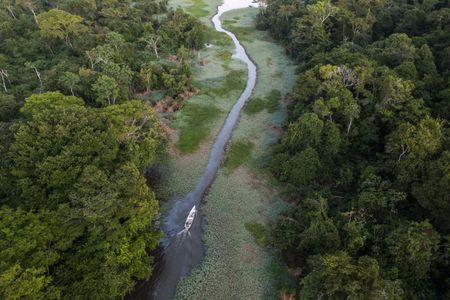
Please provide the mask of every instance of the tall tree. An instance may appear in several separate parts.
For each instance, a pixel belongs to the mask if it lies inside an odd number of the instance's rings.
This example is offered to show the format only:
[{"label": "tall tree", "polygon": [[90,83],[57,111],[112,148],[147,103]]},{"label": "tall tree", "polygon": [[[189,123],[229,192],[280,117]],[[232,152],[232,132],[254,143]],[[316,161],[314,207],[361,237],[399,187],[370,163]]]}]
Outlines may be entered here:
[{"label": "tall tree", "polygon": [[66,44],[72,48],[73,47],[72,40],[73,38],[78,36],[83,33],[87,30],[86,26],[81,22],[83,22],[83,18],[58,9],[53,9],[49,11],[42,13],[37,16],[37,20],[39,24],[40,32],[43,37],[56,38],[64,40]]}]

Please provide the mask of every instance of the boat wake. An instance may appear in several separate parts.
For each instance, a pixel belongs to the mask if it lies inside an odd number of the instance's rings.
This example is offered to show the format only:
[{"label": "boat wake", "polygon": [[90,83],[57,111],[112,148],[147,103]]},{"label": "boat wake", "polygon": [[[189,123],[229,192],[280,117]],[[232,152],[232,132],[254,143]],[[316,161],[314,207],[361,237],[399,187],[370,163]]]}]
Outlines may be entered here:
[{"label": "boat wake", "polygon": [[187,238],[191,238],[191,234],[190,234],[189,230],[184,229],[177,233],[176,244],[179,245],[183,244],[183,243],[186,239]]}]

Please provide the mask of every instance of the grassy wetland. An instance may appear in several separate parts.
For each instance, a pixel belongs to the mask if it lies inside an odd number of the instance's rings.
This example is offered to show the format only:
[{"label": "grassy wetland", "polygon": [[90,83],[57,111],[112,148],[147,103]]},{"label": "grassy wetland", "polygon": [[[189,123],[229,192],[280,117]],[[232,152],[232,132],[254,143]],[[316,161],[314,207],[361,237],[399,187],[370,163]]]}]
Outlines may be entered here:
[{"label": "grassy wetland", "polygon": [[[258,68],[257,84],[242,114],[229,145],[223,165],[204,200],[201,210],[205,218],[203,238],[207,249],[204,262],[179,284],[176,298],[211,299],[223,294],[230,298],[258,299],[275,297],[281,289],[290,287],[291,282],[286,270],[276,253],[267,247],[267,235],[265,225],[286,205],[278,195],[266,167],[271,148],[279,136],[281,125],[286,116],[284,99],[292,87],[295,68],[280,46],[272,42],[267,32],[254,30],[254,22],[258,9],[248,8],[227,12],[221,18],[224,28],[235,33]],[[211,47],[198,52],[194,69],[196,81],[201,91],[184,103],[182,109],[174,114],[171,126],[175,129],[171,136],[171,156],[167,177],[161,189],[167,197],[182,196],[192,189],[206,164],[209,150],[229,111],[245,85],[246,70],[241,62],[231,59],[233,46],[229,37],[211,30],[210,39]],[[198,1],[192,3],[181,1],[170,3],[175,6],[180,5],[190,13],[199,14],[207,10],[210,14],[202,16],[205,23],[215,11],[218,3],[205,5]]]}]

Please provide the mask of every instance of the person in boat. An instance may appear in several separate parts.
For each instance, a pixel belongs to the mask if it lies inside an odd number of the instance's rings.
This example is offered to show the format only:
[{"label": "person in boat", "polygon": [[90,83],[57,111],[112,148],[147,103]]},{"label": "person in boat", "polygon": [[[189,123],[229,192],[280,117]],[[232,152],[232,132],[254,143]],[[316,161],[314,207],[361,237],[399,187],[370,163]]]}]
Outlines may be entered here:
[{"label": "person in boat", "polygon": [[196,215],[196,209],[195,204],[189,213],[185,223],[184,228],[187,230],[191,227],[193,222]]}]

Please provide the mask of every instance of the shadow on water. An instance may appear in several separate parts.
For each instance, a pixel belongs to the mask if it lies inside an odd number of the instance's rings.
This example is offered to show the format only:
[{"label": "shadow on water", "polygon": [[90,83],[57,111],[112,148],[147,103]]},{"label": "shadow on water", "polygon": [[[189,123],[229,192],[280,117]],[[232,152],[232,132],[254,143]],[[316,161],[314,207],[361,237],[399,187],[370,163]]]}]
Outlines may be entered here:
[{"label": "shadow on water", "polygon": [[[141,283],[137,286],[134,292],[129,295],[126,299],[156,299],[160,300],[173,299],[177,285],[180,279],[190,273],[193,268],[201,263],[205,252],[204,246],[202,242],[202,218],[200,204],[205,193],[212,183],[222,162],[228,142],[239,119],[241,110],[251,95],[256,83],[256,66],[247,55],[245,50],[234,34],[222,28],[220,16],[227,11],[251,6],[258,7],[252,0],[224,0],[223,4],[218,7],[217,13],[212,19],[216,31],[226,33],[233,41],[236,48],[232,58],[240,60],[246,64],[248,69],[247,85],[229,113],[211,149],[209,158],[203,174],[199,180],[194,190],[184,198],[179,198],[174,200],[170,210],[163,220],[163,229],[166,235],[160,242],[159,250],[155,257],[155,264],[152,276],[149,280]],[[199,209],[188,234],[177,234],[183,229],[187,216],[194,204]]]}]

